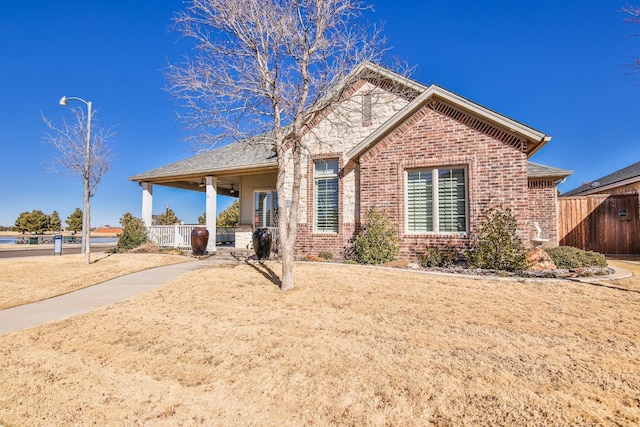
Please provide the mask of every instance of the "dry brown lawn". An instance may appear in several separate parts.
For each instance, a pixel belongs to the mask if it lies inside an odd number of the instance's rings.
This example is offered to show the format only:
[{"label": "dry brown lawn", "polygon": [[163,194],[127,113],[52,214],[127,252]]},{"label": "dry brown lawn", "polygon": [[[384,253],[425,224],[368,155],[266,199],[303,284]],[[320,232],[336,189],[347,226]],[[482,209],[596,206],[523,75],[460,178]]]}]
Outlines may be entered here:
[{"label": "dry brown lawn", "polygon": [[0,419],[10,426],[80,425],[119,426],[289,426],[312,425],[377,426],[435,425],[440,426],[479,425],[547,426],[552,425],[635,425],[640,424],[640,267],[625,263],[635,274],[634,278],[598,285],[564,281],[504,281],[437,276],[405,271],[330,264],[302,263],[297,265],[297,287],[285,295],[269,280],[278,264],[222,266],[198,270],[128,301],[53,324],[0,336]]},{"label": "dry brown lawn", "polygon": [[116,277],[154,267],[191,260],[187,257],[174,255],[146,254],[137,254],[133,255],[123,254],[92,254],[91,263],[87,266],[84,262],[84,255],[73,255],[40,257],[10,258],[0,259],[0,310],[53,297],[109,280]]}]

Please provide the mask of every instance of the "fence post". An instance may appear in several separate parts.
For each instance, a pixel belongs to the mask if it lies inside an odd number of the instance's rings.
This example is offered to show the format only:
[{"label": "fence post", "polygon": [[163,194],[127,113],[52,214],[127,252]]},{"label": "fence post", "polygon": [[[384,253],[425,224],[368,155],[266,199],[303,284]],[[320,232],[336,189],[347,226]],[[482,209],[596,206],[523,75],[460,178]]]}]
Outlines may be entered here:
[{"label": "fence post", "polygon": [[179,231],[179,226],[180,225],[176,224],[174,226],[174,239],[173,244],[174,242],[174,248],[178,248],[179,236],[180,236]]}]

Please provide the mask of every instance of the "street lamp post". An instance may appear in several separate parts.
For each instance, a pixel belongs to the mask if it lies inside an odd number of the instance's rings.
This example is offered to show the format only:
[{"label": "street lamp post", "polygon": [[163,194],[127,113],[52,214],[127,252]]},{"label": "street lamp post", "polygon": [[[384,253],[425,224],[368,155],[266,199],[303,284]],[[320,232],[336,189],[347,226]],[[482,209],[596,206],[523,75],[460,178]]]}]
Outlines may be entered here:
[{"label": "street lamp post", "polygon": [[91,101],[87,101],[81,98],[75,97],[69,97],[63,96],[58,103],[62,106],[66,106],[68,100],[76,100],[85,103],[87,107],[87,126],[84,157],[85,157],[84,172],[83,176],[84,182],[83,218],[82,221],[82,231],[81,252],[85,254],[85,263],[90,264],[90,239],[89,235],[90,221],[90,205],[89,201],[90,195],[90,188],[91,166],[90,155],[91,133],[92,105]]}]

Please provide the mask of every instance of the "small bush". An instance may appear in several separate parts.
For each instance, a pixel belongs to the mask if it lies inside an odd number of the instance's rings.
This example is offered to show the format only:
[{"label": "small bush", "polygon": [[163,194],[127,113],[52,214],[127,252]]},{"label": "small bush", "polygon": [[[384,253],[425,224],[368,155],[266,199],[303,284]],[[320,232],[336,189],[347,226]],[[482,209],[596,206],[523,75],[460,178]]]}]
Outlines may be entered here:
[{"label": "small bush", "polygon": [[325,251],[321,251],[318,253],[318,257],[329,261],[333,259],[333,255],[331,252]]},{"label": "small bush", "polygon": [[445,248],[441,249],[438,247],[427,247],[424,254],[419,257],[418,262],[424,267],[448,267],[453,265],[456,261],[458,254],[455,248],[448,244]]},{"label": "small bush", "polygon": [[564,269],[578,268],[595,267],[607,267],[605,256],[599,253],[590,251],[586,251],[573,247],[563,246],[549,249],[545,249],[556,265],[557,268]]},{"label": "small bush", "polygon": [[118,235],[118,242],[116,247],[118,251],[126,251],[140,246],[148,241],[147,232],[145,225],[141,219],[134,217],[130,217],[121,222],[123,226],[123,232]]},{"label": "small bush", "polygon": [[354,244],[355,254],[358,262],[368,264],[380,264],[394,260],[399,251],[395,227],[393,225],[386,214],[372,207],[367,212],[365,215],[364,229],[356,236]]},{"label": "small bush", "polygon": [[472,249],[465,256],[470,267],[475,268],[490,269],[508,271],[523,271],[526,267],[526,257],[527,251],[522,241],[517,235],[517,222],[510,209],[489,209],[481,223],[476,235]]}]

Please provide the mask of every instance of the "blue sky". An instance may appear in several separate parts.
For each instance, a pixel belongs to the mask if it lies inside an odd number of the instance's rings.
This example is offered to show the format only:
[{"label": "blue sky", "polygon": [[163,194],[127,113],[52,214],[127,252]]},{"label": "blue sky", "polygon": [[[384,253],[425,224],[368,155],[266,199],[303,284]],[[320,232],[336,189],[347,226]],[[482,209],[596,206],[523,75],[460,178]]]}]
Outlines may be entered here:
[{"label": "blue sky", "polygon": [[[640,32],[640,27],[623,23],[625,0],[558,1],[554,0],[492,1],[462,0],[455,2],[400,0],[374,0],[375,13],[367,16],[370,21],[384,21],[390,54],[418,67],[412,77],[424,84],[434,83],[554,137],[550,143],[533,157],[532,161],[576,171],[560,188],[564,192],[640,160],[640,81],[631,80],[624,66],[632,55],[640,57],[640,38],[630,36]],[[141,215],[141,189],[126,177],[191,156],[181,124],[175,120],[175,106],[165,91],[163,71],[170,60],[176,62],[189,46],[168,30],[172,14],[184,6],[181,0],[112,0],[106,3],[82,0],[8,2],[0,15],[0,74],[3,84],[0,108],[0,225],[12,225],[20,212],[39,209],[47,213],[57,210],[63,220],[82,203],[82,183],[77,179],[49,173],[44,163],[56,153],[52,147],[42,143],[46,130],[39,113],[58,123],[71,112],[57,104],[61,96],[76,96],[92,101],[101,126],[115,126],[114,151],[116,159],[92,200],[92,226],[116,225],[124,212]],[[194,223],[205,208],[204,194],[154,187],[154,213],[162,212],[167,204],[187,223]]]}]

